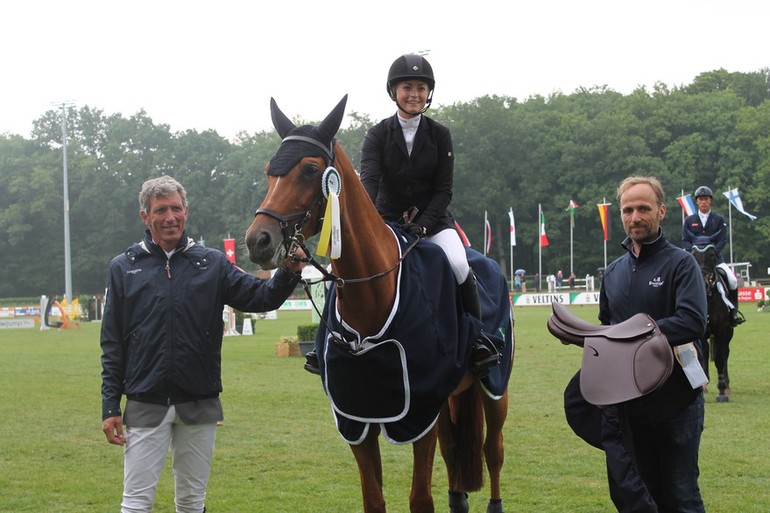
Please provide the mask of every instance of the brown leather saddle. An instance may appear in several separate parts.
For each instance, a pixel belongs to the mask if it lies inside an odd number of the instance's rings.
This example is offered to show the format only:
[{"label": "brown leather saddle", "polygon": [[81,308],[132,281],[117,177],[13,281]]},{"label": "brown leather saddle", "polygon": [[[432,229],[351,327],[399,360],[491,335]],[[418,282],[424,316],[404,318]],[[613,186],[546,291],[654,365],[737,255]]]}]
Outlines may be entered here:
[{"label": "brown leather saddle", "polygon": [[670,377],[674,363],[673,350],[653,319],[647,314],[639,313],[621,323],[613,325],[595,325],[576,316],[564,305],[552,302],[553,312],[547,323],[548,331],[565,344],[573,344],[583,347],[580,381],[581,393],[588,402],[600,406],[621,403],[650,393],[658,388]]}]

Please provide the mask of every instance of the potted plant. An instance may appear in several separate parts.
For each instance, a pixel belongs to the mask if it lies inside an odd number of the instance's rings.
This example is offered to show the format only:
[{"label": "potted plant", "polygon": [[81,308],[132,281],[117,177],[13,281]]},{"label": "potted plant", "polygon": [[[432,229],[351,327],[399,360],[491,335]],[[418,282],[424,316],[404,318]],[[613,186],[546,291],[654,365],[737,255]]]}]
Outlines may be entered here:
[{"label": "potted plant", "polygon": [[315,348],[315,339],[319,324],[317,323],[313,323],[309,324],[297,325],[297,336],[300,355],[304,356],[309,351]]},{"label": "potted plant", "polygon": [[763,312],[765,307],[766,303],[764,300],[760,300],[757,305],[757,311],[759,312]]},{"label": "potted plant", "polygon": [[298,340],[296,336],[281,336],[276,346],[276,355],[282,357],[297,356],[301,356]]}]

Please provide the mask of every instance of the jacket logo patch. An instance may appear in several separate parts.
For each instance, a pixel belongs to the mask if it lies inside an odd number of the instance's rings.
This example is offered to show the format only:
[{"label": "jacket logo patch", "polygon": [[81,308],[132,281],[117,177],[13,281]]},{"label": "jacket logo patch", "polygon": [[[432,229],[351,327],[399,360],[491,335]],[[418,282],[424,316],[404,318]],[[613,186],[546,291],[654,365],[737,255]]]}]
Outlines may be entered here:
[{"label": "jacket logo patch", "polygon": [[656,277],[649,282],[648,285],[654,288],[656,288],[660,287],[664,285],[664,282],[661,277]]},{"label": "jacket logo patch", "polygon": [[142,270],[140,267],[139,269],[135,269],[127,271],[127,274],[136,274],[142,271]]}]

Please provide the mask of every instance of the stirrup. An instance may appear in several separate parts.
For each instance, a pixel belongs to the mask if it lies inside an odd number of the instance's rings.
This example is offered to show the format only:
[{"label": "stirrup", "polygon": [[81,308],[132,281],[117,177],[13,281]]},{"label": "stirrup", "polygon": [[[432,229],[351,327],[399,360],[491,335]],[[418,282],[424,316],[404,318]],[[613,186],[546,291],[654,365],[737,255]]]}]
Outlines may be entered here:
[{"label": "stirrup", "polygon": [[304,365],[304,369],[309,372],[316,375],[321,375],[321,373],[316,351],[314,349],[309,351],[305,354],[306,362]]},{"label": "stirrup", "polygon": [[499,351],[492,341],[482,332],[477,340],[473,345],[472,354],[471,370],[476,377],[481,378],[486,377],[492,367],[499,364],[501,356]]},{"label": "stirrup", "polygon": [[734,315],[731,319],[731,324],[733,327],[737,326],[746,322],[745,316],[739,311],[737,309]]}]

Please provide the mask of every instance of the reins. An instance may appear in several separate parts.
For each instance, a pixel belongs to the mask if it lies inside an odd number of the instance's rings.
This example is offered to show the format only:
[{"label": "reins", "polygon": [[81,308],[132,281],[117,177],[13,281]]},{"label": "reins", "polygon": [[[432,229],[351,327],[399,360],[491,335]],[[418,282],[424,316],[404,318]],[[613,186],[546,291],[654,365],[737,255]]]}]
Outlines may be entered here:
[{"label": "reins", "polygon": [[[352,284],[363,283],[385,276],[398,268],[404,259],[418,243],[419,239],[415,238],[401,255],[392,267],[388,269],[366,277],[344,279],[330,271],[311,256],[303,257],[296,256],[292,251],[290,258],[295,261],[309,264],[321,272],[324,278],[316,282],[311,282],[310,284],[328,281],[332,281],[338,288],[342,288],[347,284]],[[304,242],[304,238],[301,233],[296,232],[290,241],[290,248],[298,247],[307,255],[311,255]]]}]

